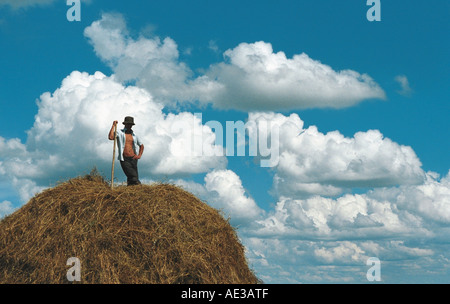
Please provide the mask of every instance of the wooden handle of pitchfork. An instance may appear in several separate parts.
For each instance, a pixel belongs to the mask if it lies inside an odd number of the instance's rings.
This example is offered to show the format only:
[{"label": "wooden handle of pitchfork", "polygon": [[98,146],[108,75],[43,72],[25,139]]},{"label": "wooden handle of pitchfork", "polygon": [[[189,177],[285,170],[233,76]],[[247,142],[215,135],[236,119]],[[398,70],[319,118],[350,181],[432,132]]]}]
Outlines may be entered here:
[{"label": "wooden handle of pitchfork", "polygon": [[111,179],[111,189],[113,189],[114,183],[114,176],[115,158],[116,140],[117,140],[116,136],[117,132],[117,124],[115,124],[114,129],[114,138],[113,155],[112,162]]}]

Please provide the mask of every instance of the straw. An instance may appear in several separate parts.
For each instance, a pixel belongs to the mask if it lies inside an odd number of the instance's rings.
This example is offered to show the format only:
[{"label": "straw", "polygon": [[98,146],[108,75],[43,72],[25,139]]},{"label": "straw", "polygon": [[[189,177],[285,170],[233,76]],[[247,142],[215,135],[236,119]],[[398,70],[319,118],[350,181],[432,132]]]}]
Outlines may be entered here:
[{"label": "straw", "polygon": [[14,213],[0,221],[0,283],[70,283],[65,275],[70,267],[65,264],[70,257],[77,257],[81,263],[81,283],[100,284],[123,283],[130,284],[141,283],[158,284],[197,283],[220,284],[240,284],[261,282],[248,266],[243,247],[238,238],[235,231],[219,212],[178,186],[159,183],[135,186],[116,186],[113,191],[103,177],[91,174],[69,180],[39,194]]}]

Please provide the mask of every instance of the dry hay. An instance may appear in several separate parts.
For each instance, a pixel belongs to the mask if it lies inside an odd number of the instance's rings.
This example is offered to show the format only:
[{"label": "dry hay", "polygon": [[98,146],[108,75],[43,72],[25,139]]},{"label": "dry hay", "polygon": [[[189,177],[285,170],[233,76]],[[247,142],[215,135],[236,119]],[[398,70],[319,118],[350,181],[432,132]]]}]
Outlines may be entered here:
[{"label": "dry hay", "polygon": [[188,192],[174,185],[166,184],[143,185],[130,187],[120,186],[112,190],[100,176],[88,175],[72,179],[37,195],[16,212],[0,221],[0,283],[70,283],[66,276],[70,266],[65,265],[69,257],[77,257],[81,262],[81,283],[107,284],[116,283],[134,283],[166,284],[187,283],[232,284],[258,283],[258,279],[248,267],[243,248],[234,230],[218,211],[212,208]]}]

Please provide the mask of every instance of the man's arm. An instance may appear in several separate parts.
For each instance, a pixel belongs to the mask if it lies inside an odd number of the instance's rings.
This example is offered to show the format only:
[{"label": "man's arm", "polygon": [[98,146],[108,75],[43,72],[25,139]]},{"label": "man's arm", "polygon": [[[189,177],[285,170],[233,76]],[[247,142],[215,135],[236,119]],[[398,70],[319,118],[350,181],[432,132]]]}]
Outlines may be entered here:
[{"label": "man's arm", "polygon": [[139,154],[134,156],[133,158],[136,159],[140,159],[143,153],[144,149],[144,145],[142,143],[139,147]]},{"label": "man's arm", "polygon": [[108,138],[110,140],[114,140],[114,131],[116,124],[117,126],[118,121],[116,120],[112,122],[114,123],[113,124],[109,133]]}]

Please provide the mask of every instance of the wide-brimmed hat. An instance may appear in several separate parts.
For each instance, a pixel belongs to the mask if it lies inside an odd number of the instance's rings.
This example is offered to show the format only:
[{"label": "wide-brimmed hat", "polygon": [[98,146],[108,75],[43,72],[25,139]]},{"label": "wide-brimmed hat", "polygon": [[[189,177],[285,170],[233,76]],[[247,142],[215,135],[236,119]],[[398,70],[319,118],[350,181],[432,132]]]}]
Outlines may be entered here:
[{"label": "wide-brimmed hat", "polygon": [[134,120],[134,118],[130,116],[126,116],[123,123],[124,125],[126,124],[130,124],[135,125]]}]

